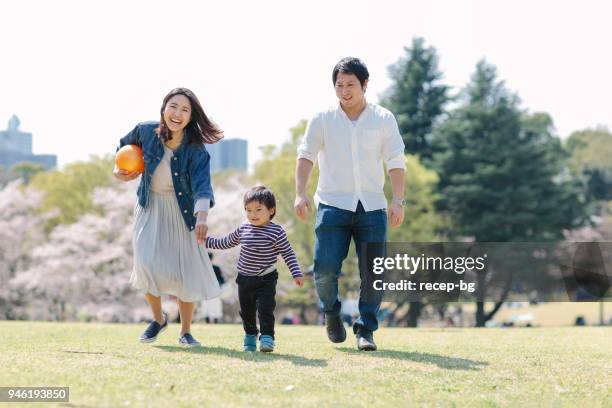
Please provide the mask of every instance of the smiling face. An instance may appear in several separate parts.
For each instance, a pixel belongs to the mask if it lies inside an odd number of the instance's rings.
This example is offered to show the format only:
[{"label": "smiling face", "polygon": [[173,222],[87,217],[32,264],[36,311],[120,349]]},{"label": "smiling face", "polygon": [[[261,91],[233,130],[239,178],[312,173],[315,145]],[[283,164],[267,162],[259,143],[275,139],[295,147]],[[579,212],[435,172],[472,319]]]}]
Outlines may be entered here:
[{"label": "smiling face", "polygon": [[252,201],[244,205],[248,221],[255,226],[262,226],[268,223],[275,212],[275,208],[269,209],[263,204],[257,201]]},{"label": "smiling face", "polygon": [[365,100],[365,92],[367,85],[367,79],[362,87],[358,78],[353,74],[348,74],[340,72],[337,76],[335,84],[335,92],[343,108],[350,111],[351,110],[356,109],[362,106]]},{"label": "smiling face", "polygon": [[191,105],[189,100],[185,95],[179,94],[170,98],[166,104],[163,113],[163,119],[168,129],[173,133],[181,132],[188,124],[191,119]]}]

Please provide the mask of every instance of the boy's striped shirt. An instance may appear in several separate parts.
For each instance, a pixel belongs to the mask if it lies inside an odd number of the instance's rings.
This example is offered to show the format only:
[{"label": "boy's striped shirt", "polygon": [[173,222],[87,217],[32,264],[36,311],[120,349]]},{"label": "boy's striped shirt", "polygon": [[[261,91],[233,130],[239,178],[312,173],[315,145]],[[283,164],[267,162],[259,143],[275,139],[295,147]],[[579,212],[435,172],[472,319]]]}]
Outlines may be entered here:
[{"label": "boy's striped shirt", "polygon": [[239,273],[246,276],[256,276],[261,274],[276,263],[279,253],[284,260],[294,278],[302,276],[295,254],[288,240],[284,230],[280,225],[270,222],[264,226],[255,226],[248,223],[243,224],[224,238],[217,238],[207,237],[206,242],[206,247],[213,249],[228,249],[241,244],[241,249],[237,267]]}]

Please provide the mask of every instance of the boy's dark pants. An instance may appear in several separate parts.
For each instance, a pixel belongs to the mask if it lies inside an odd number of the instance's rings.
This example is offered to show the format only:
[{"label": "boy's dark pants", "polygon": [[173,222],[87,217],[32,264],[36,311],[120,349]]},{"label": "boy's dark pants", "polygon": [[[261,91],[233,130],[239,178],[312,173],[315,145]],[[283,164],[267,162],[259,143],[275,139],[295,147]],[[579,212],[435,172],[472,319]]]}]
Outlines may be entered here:
[{"label": "boy's dark pants", "polygon": [[276,270],[262,276],[244,276],[239,273],[236,281],[238,285],[238,290],[240,306],[240,315],[243,321],[243,326],[246,334],[255,335],[259,333],[256,323],[256,312],[259,316],[259,322],[262,335],[270,335],[274,339],[274,317],[276,286],[278,278],[278,273]]}]

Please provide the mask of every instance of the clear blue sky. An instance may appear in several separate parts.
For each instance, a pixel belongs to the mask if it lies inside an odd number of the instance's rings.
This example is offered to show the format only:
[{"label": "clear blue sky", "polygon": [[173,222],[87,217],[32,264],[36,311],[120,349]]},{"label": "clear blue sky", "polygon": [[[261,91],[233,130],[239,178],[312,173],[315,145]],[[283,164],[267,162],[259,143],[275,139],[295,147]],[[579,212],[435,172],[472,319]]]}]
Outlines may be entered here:
[{"label": "clear blue sky", "polygon": [[174,86],[187,86],[196,92],[208,114],[224,129],[227,137],[247,138],[251,162],[258,157],[258,146],[284,142],[292,125],[335,102],[330,69],[342,56],[353,55],[364,59],[372,76],[367,96],[373,103],[390,84],[386,68],[397,60],[414,36],[421,36],[438,50],[445,83],[459,88],[467,82],[478,60],[484,58],[497,66],[500,77],[522,98],[524,108],[552,114],[560,137],[580,128],[612,125],[609,99],[612,88],[612,58],[609,51],[612,8],[607,1],[391,1],[225,2],[97,1],[21,1],[0,2],[0,47],[3,62],[0,78],[0,129],[4,128],[13,112],[20,117],[23,130],[34,133],[34,153],[57,153],[60,165],[113,151],[117,141],[139,121],[157,119],[162,97]]}]

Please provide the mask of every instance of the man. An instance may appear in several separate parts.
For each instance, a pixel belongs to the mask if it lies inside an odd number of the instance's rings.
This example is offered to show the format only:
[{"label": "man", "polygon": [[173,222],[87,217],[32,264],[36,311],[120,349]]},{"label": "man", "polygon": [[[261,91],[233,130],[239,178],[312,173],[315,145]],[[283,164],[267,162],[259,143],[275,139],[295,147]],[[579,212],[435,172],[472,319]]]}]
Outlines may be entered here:
[{"label": "man", "polygon": [[[366,242],[385,243],[388,217],[390,227],[397,227],[402,224],[404,216],[404,189],[405,167],[404,146],[396,121],[392,113],[382,107],[367,102],[365,96],[369,75],[367,68],[363,62],[356,58],[349,57],[341,60],[333,69],[332,77],[339,105],[315,116],[308,124],[303,142],[299,148],[296,172],[296,196],[294,208],[297,216],[305,221],[312,207],[306,195],[306,187],[313,167],[318,159],[320,173],[314,200],[318,204],[315,234],[314,276],[321,309],[325,314],[328,338],[336,344],[346,340],[346,333],[340,317],[341,304],[338,298],[338,280],[343,260],[347,257],[351,236],[354,241],[360,265],[360,274],[363,282],[366,265],[362,252]],[[377,350],[372,334],[378,327],[377,315],[382,297],[382,291],[365,297],[366,289],[362,284],[358,309],[360,314],[353,327],[359,350]],[[382,163],[386,165],[392,187],[393,199],[386,214],[387,200],[383,192],[385,177]]]}]

